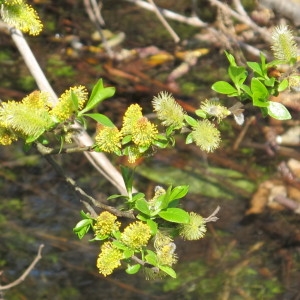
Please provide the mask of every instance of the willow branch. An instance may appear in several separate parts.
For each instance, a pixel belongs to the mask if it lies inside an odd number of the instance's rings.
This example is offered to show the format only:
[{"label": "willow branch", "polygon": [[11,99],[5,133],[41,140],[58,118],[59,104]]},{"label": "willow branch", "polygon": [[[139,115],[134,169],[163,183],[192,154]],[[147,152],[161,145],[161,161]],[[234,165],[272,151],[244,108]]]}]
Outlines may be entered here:
[{"label": "willow branch", "polygon": [[47,161],[54,169],[77,194],[87,200],[94,205],[94,206],[110,212],[115,215],[120,217],[124,217],[132,219],[136,219],[132,211],[121,211],[117,209],[114,207],[102,203],[86,193],[83,189],[79,187],[75,181],[70,177],[65,174],[63,170],[56,162],[52,157],[53,156],[45,155],[47,156],[43,156]]},{"label": "willow branch", "polygon": [[4,286],[0,285],[0,290],[6,290],[11,288],[17,285],[18,285],[25,280],[25,279],[38,262],[42,257],[41,253],[44,246],[42,243],[39,247],[38,252],[36,256],[32,262],[29,266],[19,278],[13,282],[9,284],[5,285]]},{"label": "willow branch", "polygon": [[[53,90],[38,63],[23,35],[19,30],[12,28],[10,30],[11,36],[14,42],[25,62],[30,72],[34,78],[40,90],[48,92],[51,96],[54,105],[58,102],[58,98]],[[119,190],[121,194],[126,194],[126,189],[121,175],[111,163],[103,153],[95,152],[84,152],[84,154],[90,162],[96,169],[99,172]],[[86,147],[92,146],[93,142],[91,138],[83,128],[77,123],[74,127],[80,128],[80,133],[75,139],[79,146],[83,145]]]},{"label": "willow branch", "polygon": [[94,148],[90,146],[88,147],[74,147],[70,148],[56,149],[48,147],[45,146],[40,143],[37,143],[36,145],[38,150],[43,156],[47,155],[64,154],[78,153],[88,151],[95,151],[92,149]]}]

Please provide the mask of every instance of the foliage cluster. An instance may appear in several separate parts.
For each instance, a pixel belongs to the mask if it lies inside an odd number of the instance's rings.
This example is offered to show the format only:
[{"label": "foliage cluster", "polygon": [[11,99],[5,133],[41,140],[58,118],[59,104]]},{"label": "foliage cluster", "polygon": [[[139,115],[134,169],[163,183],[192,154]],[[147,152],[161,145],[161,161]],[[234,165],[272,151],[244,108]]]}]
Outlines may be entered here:
[{"label": "foliage cluster", "polygon": [[[94,144],[90,150],[112,153],[128,157],[129,162],[134,162],[137,158],[152,154],[159,148],[164,148],[175,145],[175,134],[186,134],[186,144],[195,143],[202,151],[211,152],[218,148],[221,140],[218,128],[219,123],[228,116],[233,115],[239,124],[243,123],[242,110],[236,112],[220,103],[219,99],[206,99],[192,115],[188,115],[169,93],[162,92],[153,98],[152,104],[160,125],[150,122],[142,113],[142,108],[137,104],[130,105],[124,114],[122,128],[118,129],[107,116],[93,111],[102,101],[113,96],[115,92],[114,87],[104,87],[101,78],[94,87],[89,98],[86,88],[82,86],[74,86],[61,95],[57,104],[53,105],[49,95],[42,91],[35,91],[19,102],[13,100],[1,103],[0,110],[0,144],[5,146],[20,138],[28,146],[41,143],[48,144],[52,136],[58,139],[62,149],[64,142],[71,142],[77,130],[73,126],[77,122],[86,127],[86,119],[91,118],[97,122],[97,131]],[[111,195],[108,200],[118,198],[123,200],[123,211],[132,212],[135,221],[127,225],[110,212],[103,211],[96,218],[89,213],[81,212],[82,220],[74,227],[74,231],[80,239],[92,230],[94,237],[91,241],[100,241],[101,247],[97,262],[98,271],[107,277],[124,261],[127,265],[126,273],[135,274],[143,267],[147,278],[155,278],[168,275],[174,278],[177,276],[172,266],[177,262],[176,247],[173,239],[179,236],[187,240],[194,240],[202,238],[206,231],[205,223],[218,220],[214,214],[206,219],[193,212],[188,212],[181,208],[179,200],[185,197],[188,192],[188,186],[171,186],[166,189],[157,186],[152,199],[146,199],[145,194],[132,192],[132,187],[134,171],[127,168],[122,168],[122,173],[128,195]],[[278,27],[274,33],[272,49],[276,60],[267,64],[265,55],[261,54],[259,62],[246,62],[251,72],[247,71],[245,66],[238,66],[233,55],[226,53],[229,63],[228,74],[233,84],[223,81],[217,81],[211,88],[218,93],[234,98],[242,103],[249,100],[254,107],[259,107],[263,115],[282,120],[290,119],[291,115],[282,104],[270,100],[270,96],[275,96],[285,90],[299,87],[299,76],[293,71],[297,61],[296,44],[289,29],[285,27]],[[9,1],[1,0],[1,15],[4,21],[30,34],[38,34],[42,27],[35,11],[22,0]],[[290,72],[274,76],[270,71],[276,70],[280,64],[287,64]]]}]

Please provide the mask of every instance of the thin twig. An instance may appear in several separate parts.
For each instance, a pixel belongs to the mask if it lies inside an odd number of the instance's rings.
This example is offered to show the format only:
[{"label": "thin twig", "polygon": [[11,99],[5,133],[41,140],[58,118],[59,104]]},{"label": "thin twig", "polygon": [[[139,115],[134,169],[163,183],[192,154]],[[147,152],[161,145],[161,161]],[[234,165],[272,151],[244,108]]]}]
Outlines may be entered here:
[{"label": "thin twig", "polygon": [[[270,43],[271,39],[271,37],[267,30],[264,28],[259,27],[256,23],[252,21],[250,17],[247,14],[243,13],[241,14],[230,8],[228,5],[217,0],[210,0],[208,1],[212,4],[210,5],[216,6],[222,10],[225,14],[230,15],[242,23],[246,24],[250,27],[255,31],[259,33],[266,42]],[[239,5],[239,10],[241,10],[240,6]]]},{"label": "thin twig", "polygon": [[211,222],[215,222],[219,219],[216,215],[220,210],[220,206],[217,206],[217,207],[212,214],[208,217],[204,219],[206,223]]},{"label": "thin twig", "polygon": [[4,286],[0,285],[0,291],[2,290],[6,290],[11,288],[17,285],[18,285],[25,280],[25,279],[35,266],[42,257],[41,253],[44,246],[42,243],[39,247],[38,252],[36,256],[32,262],[29,266],[19,278],[13,282],[9,284],[5,285]]},{"label": "thin twig", "polygon": [[124,217],[132,219],[136,219],[132,211],[121,211],[117,209],[116,208],[102,203],[86,193],[83,189],[79,187],[75,181],[70,177],[65,174],[63,170],[56,162],[53,158],[52,156],[46,155],[47,156],[43,156],[54,169],[65,181],[78,195],[82,197],[91,202],[94,206],[110,212],[115,215],[120,217]]},{"label": "thin twig", "polygon": [[233,146],[233,150],[236,151],[239,147],[245,136],[251,124],[255,121],[255,117],[253,116],[248,119],[247,120],[245,125],[235,141]]},{"label": "thin twig", "polygon": [[154,12],[157,16],[158,18],[166,29],[170,34],[176,43],[178,43],[180,40],[179,36],[177,34],[172,28],[169,24],[165,19],[157,7],[153,0],[147,0],[153,7],[154,8]]},{"label": "thin twig", "polygon": [[64,154],[78,153],[88,151],[95,151],[92,149],[94,148],[90,146],[88,147],[74,147],[70,148],[56,149],[48,147],[45,146],[40,143],[38,143],[37,146],[38,150],[43,156],[47,155]]},{"label": "thin twig", "polygon": [[109,57],[113,57],[113,52],[109,45],[105,36],[103,33],[102,26],[104,25],[104,21],[100,13],[100,8],[97,4],[95,0],[84,0],[84,5],[87,13],[90,19],[95,26],[99,33],[102,41],[103,46]]},{"label": "thin twig", "polygon": [[[169,10],[165,9],[158,8],[160,12],[164,17],[183,23],[196,27],[207,27],[208,24],[202,21],[202,20],[195,16],[191,17],[187,17],[174,12]],[[154,11],[154,7],[150,4],[144,1],[140,0],[125,0],[125,1],[133,3],[141,7],[150,11]]]},{"label": "thin twig", "polygon": [[81,200],[81,201],[86,208],[89,212],[92,218],[97,218],[98,215],[91,205],[87,202],[83,200]]}]

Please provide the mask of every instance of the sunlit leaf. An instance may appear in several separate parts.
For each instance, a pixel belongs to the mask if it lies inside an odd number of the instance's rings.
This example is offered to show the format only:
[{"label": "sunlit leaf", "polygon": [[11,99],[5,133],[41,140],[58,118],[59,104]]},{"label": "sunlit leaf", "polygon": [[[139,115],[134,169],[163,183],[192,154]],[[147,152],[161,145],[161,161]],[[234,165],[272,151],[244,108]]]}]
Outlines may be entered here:
[{"label": "sunlit leaf", "polygon": [[167,209],[162,211],[157,214],[163,219],[170,222],[177,223],[188,223],[190,218],[188,213],[184,210],[179,208],[169,208]]},{"label": "sunlit leaf", "polygon": [[135,208],[139,211],[146,215],[150,215],[150,212],[148,202],[144,199],[138,199],[135,203]]},{"label": "sunlit leaf", "polygon": [[173,268],[172,268],[168,266],[162,266],[160,265],[158,266],[160,270],[161,270],[173,278],[176,278],[177,277],[176,273]]},{"label": "sunlit leaf", "polygon": [[115,127],[115,126],[111,120],[106,116],[102,114],[98,113],[93,113],[89,114],[84,114],[84,116],[87,116],[93,119],[99,123],[105,126],[110,127]]},{"label": "sunlit leaf", "polygon": [[127,266],[126,273],[131,275],[134,274],[135,274],[140,270],[141,266],[140,264],[137,264],[133,265],[129,265]]},{"label": "sunlit leaf", "polygon": [[232,85],[225,81],[218,81],[212,85],[212,90],[213,90],[219,93],[228,95],[229,96],[237,96],[238,94],[238,93],[237,89],[232,86]]},{"label": "sunlit leaf", "polygon": [[92,109],[99,104],[104,100],[113,96],[115,92],[115,88],[113,87],[104,87],[102,78],[96,84],[93,89],[90,97],[85,107],[80,113],[81,114],[82,114]]},{"label": "sunlit leaf", "polygon": [[277,102],[270,101],[269,106],[267,107],[268,113],[268,115],[278,120],[286,120],[291,119],[291,116],[289,112],[286,107],[282,104]]}]

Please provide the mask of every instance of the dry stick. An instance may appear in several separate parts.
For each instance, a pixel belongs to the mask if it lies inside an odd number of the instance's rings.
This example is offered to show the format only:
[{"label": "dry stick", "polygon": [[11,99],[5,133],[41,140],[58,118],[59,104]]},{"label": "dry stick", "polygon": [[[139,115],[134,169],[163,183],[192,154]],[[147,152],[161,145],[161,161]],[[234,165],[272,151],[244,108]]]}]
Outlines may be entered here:
[{"label": "dry stick", "polygon": [[[242,23],[246,24],[247,25],[257,32],[262,36],[264,40],[270,43],[271,39],[271,37],[267,30],[258,26],[255,22],[253,22],[249,16],[246,13],[242,12],[239,13],[230,8],[227,4],[221,3],[220,1],[216,0],[209,0],[210,3],[214,6],[216,6],[222,10],[225,14],[230,15],[235,18]],[[239,6],[236,1],[239,10],[241,11],[241,5]]]},{"label": "dry stick", "polygon": [[[54,105],[58,102],[58,98],[53,90],[44,74],[39,65],[28,44],[24,38],[22,33],[18,29],[11,28],[10,30],[12,38],[15,43],[27,66],[30,72],[34,78],[40,90],[48,92]],[[126,189],[121,175],[111,163],[103,153],[95,152],[84,152],[84,154],[93,166],[123,194],[126,194]],[[79,145],[90,146],[94,143],[91,138],[83,128],[77,123],[75,127],[80,128],[81,132],[75,139]]]},{"label": "dry stick", "polygon": [[109,45],[105,36],[103,33],[102,26],[104,25],[104,21],[100,13],[100,8],[97,4],[95,0],[84,0],[84,5],[87,13],[90,19],[97,29],[100,35],[102,42],[103,45],[109,57],[113,57],[113,52]]},{"label": "dry stick", "polygon": [[120,217],[124,217],[132,219],[136,219],[132,211],[121,211],[117,209],[114,207],[104,204],[87,194],[84,190],[79,187],[73,179],[65,174],[63,170],[56,162],[53,158],[52,156],[46,155],[47,156],[43,156],[53,168],[66,182],[77,194],[89,201],[96,207],[98,207],[102,209],[110,212],[115,215]]},{"label": "dry stick", "polygon": [[[187,17],[173,12],[169,10],[165,9],[158,8],[161,14],[165,17],[183,23],[196,27],[207,27],[208,24],[204,22],[197,17],[195,16],[191,17]],[[155,9],[152,5],[144,1],[140,0],[125,0],[125,1],[133,3],[141,7],[150,11],[154,11]]]},{"label": "dry stick", "polygon": [[255,117],[253,116],[248,119],[247,120],[245,125],[242,129],[242,130],[238,136],[234,144],[232,149],[235,151],[238,149],[248,130],[251,124],[255,121]]},{"label": "dry stick", "polygon": [[21,282],[25,280],[25,279],[38,262],[42,257],[41,255],[42,249],[44,246],[42,243],[39,247],[38,252],[36,256],[32,262],[29,266],[19,278],[13,282],[9,284],[2,286],[0,284],[0,291],[2,290],[6,290],[11,288],[15,286],[20,284]]},{"label": "dry stick", "polygon": [[[163,9],[159,8],[160,13],[165,17],[169,19],[170,19],[196,27],[207,28],[214,36],[218,37],[220,33],[215,29],[211,27],[208,26],[208,23],[203,22],[199,17],[195,16],[191,17],[187,17],[171,11],[166,9]],[[240,44],[240,46],[246,50],[250,53],[258,57],[260,56],[261,51],[254,47],[242,42],[238,41],[236,42]],[[136,5],[141,7],[150,11],[154,11],[154,10],[153,6],[148,3],[144,1],[138,0],[125,0],[125,1],[136,4]],[[259,29],[260,30],[264,30],[260,28],[250,19],[252,25]],[[236,13],[237,17],[239,15]],[[241,16],[240,19],[241,20],[242,20]]]},{"label": "dry stick", "polygon": [[168,23],[160,12],[153,0],[147,0],[153,7],[154,8],[154,12],[163,25],[165,27],[172,37],[174,39],[175,43],[178,43],[180,40],[179,36],[176,33]]}]

